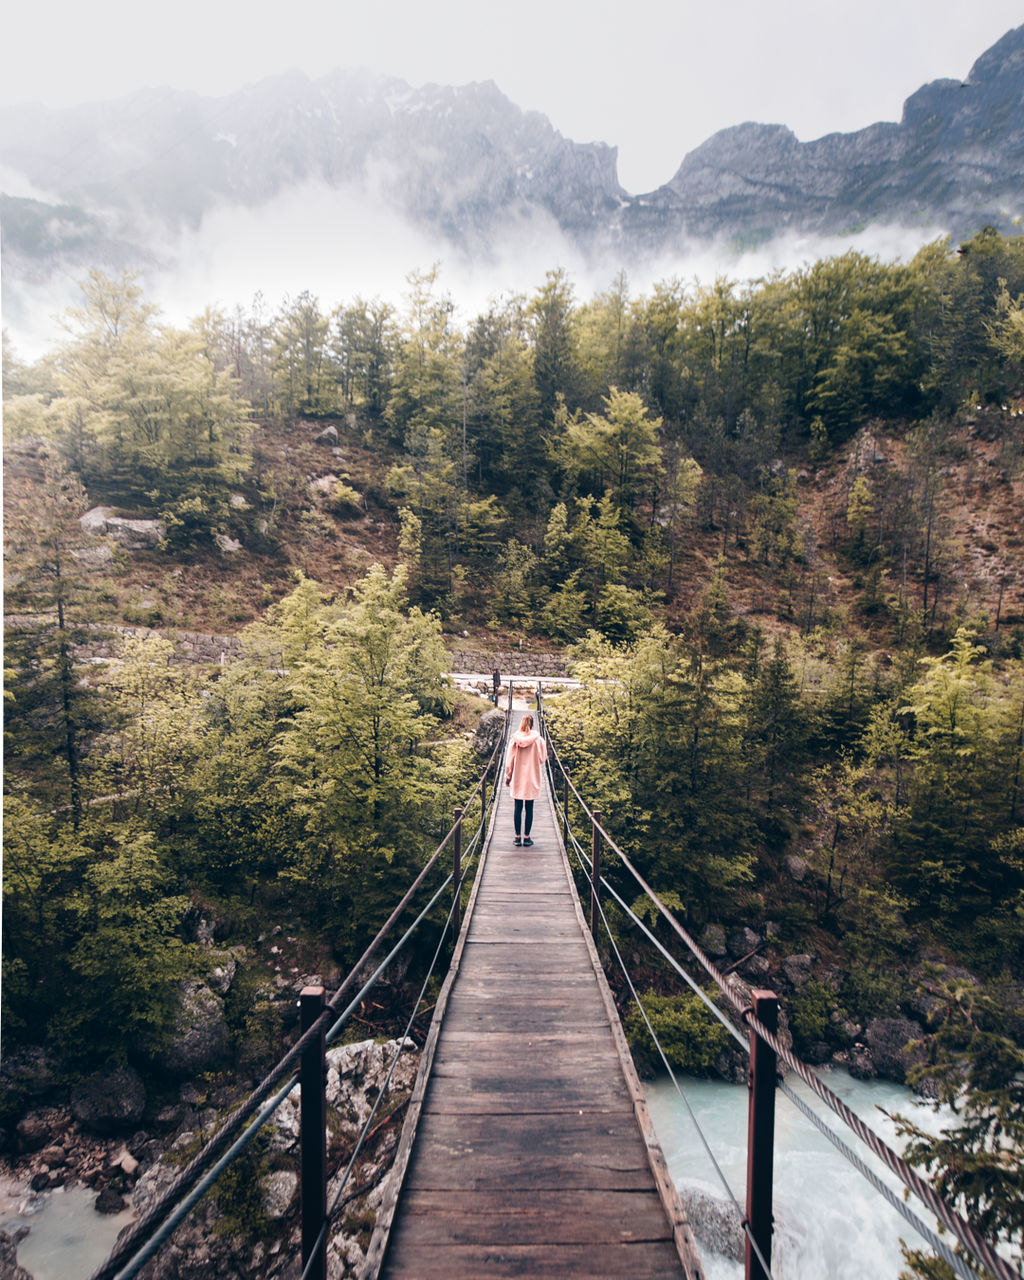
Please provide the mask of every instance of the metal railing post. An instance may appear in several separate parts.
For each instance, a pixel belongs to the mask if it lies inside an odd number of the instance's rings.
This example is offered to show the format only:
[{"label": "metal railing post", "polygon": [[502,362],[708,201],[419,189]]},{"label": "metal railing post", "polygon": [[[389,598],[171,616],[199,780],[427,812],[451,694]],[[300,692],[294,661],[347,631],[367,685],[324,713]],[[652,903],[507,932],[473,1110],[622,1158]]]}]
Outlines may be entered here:
[{"label": "metal railing post", "polygon": [[[308,1266],[326,1217],[327,1205],[326,1074],[325,1050],[326,1020],[322,1020],[319,1031],[301,1055],[300,1072],[301,1228],[303,1269]],[[321,986],[306,986],[300,993],[300,1019],[302,1032],[307,1031],[319,1018],[325,1006],[325,989]],[[308,1274],[309,1280],[326,1280],[327,1247],[325,1239]]]},{"label": "metal railing post", "polygon": [[570,831],[569,802],[570,794],[568,773],[562,765],[563,789],[563,806],[564,840],[567,851],[570,847]]},{"label": "metal railing post", "polygon": [[600,825],[602,814],[602,810],[594,809],[593,813],[592,832],[592,866],[590,926],[593,937],[597,940],[599,931],[599,889],[601,844]]},{"label": "metal railing post", "polygon": [[464,810],[457,806],[454,810],[453,863],[453,891],[454,895],[453,914],[453,938],[458,938],[461,927],[461,899],[462,877],[461,861],[462,845],[462,821]]},{"label": "metal railing post", "polygon": [[[747,1187],[746,1214],[750,1234],[745,1241],[745,1280],[769,1280],[768,1273],[753,1249],[750,1236],[755,1241],[765,1263],[770,1269],[773,1221],[773,1169],[776,1078],[776,1052],[751,1029],[750,1036]],[[755,989],[751,991],[752,1013],[773,1034],[778,1030],[778,999],[773,992]]]}]

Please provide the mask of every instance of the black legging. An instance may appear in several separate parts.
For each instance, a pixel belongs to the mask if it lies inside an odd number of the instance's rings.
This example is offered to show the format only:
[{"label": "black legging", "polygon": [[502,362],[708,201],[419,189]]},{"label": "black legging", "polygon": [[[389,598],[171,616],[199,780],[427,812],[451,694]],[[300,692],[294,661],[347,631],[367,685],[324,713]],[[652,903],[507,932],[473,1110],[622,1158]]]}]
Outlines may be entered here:
[{"label": "black legging", "polygon": [[523,821],[523,811],[525,805],[525,827],[522,831],[522,835],[529,837],[532,827],[534,804],[534,800],[528,800],[514,799],[514,822],[515,836],[520,837]]}]

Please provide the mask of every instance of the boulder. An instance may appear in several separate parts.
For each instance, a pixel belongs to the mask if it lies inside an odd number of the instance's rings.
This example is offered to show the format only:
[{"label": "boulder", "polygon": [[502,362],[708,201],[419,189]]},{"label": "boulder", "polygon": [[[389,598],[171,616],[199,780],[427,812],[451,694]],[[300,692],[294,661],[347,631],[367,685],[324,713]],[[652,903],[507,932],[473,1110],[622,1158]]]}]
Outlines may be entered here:
[{"label": "boulder", "polygon": [[58,1168],[66,1163],[67,1159],[67,1154],[65,1149],[61,1146],[54,1144],[44,1147],[40,1154],[41,1158],[49,1169]]},{"label": "boulder", "polygon": [[35,1102],[45,1097],[55,1085],[55,1072],[47,1051],[39,1046],[24,1046],[5,1055],[0,1066],[0,1116],[11,1125]]},{"label": "boulder", "polygon": [[701,1246],[708,1252],[718,1254],[739,1262],[743,1262],[745,1247],[745,1234],[739,1218],[730,1202],[696,1186],[684,1185],[679,1189],[689,1223]]},{"label": "boulder", "polygon": [[338,445],[339,435],[337,428],[334,424],[328,424],[315,438],[317,443],[330,447]]},{"label": "boulder", "polygon": [[120,1213],[128,1207],[124,1198],[110,1187],[104,1187],[100,1192],[95,1202],[95,1208],[97,1212],[108,1215]]},{"label": "boulder", "polygon": [[857,1079],[872,1079],[877,1074],[872,1056],[868,1048],[864,1044],[856,1043],[849,1050],[845,1056],[848,1069],[851,1075]]},{"label": "boulder", "polygon": [[206,983],[191,980],[182,983],[180,1001],[170,1045],[158,1058],[159,1065],[173,1075],[183,1078],[192,1077],[210,1069],[224,1060],[228,1050],[229,1034],[222,1001]]},{"label": "boulder", "polygon": [[242,545],[240,541],[222,533],[214,533],[214,541],[220,551],[226,554],[233,554],[242,550]]},{"label": "boulder", "polygon": [[727,949],[730,956],[737,959],[748,955],[761,945],[763,939],[756,933],[747,927],[743,927],[730,934],[727,941]]},{"label": "boulder", "polygon": [[797,855],[789,855],[784,858],[783,864],[786,871],[790,878],[797,883],[801,883],[805,880],[808,870],[808,864],[805,859]]},{"label": "boulder", "polygon": [[95,507],[78,519],[83,532],[95,536],[106,535],[121,546],[129,550],[151,549],[158,547],[167,532],[164,525],[160,520],[134,519],[117,516],[111,508]]},{"label": "boulder", "polygon": [[96,536],[100,536],[106,533],[108,517],[113,517],[114,513],[113,509],[101,506],[97,506],[84,513],[79,519],[80,526],[84,533]]},{"label": "boulder", "polygon": [[28,1113],[18,1122],[16,1129],[19,1151],[30,1152],[38,1151],[50,1145],[56,1145],[56,1140],[67,1127],[67,1118],[65,1113],[55,1108],[42,1108]]},{"label": "boulder", "polygon": [[716,924],[707,924],[702,932],[698,941],[701,948],[712,958],[722,958],[727,952],[726,934],[723,926]]},{"label": "boulder", "polygon": [[803,985],[811,976],[814,960],[813,954],[800,954],[787,957],[782,962],[782,970],[788,982],[795,988]]},{"label": "boulder", "polygon": [[752,955],[742,966],[743,976],[749,981],[755,984],[760,984],[768,975],[771,969],[771,965],[768,959],[761,955]]},{"label": "boulder", "polygon": [[905,1009],[925,1022],[942,1015],[949,1003],[941,993],[942,984],[965,983],[976,987],[980,985],[979,978],[967,969],[959,966],[945,964],[929,955],[923,955],[920,963],[911,970],[910,978],[914,985],[913,993],[902,1003]]},{"label": "boulder", "polygon": [[33,1280],[31,1274],[17,1263],[17,1246],[28,1232],[28,1228],[21,1228],[13,1236],[0,1229],[0,1276],[5,1280]]},{"label": "boulder", "polygon": [[505,721],[505,712],[498,708],[493,708],[482,715],[478,722],[474,738],[474,746],[478,754],[482,756],[490,756],[498,742],[504,729]]},{"label": "boulder", "polygon": [[214,964],[206,976],[207,985],[218,995],[225,995],[229,990],[234,979],[237,968],[237,963],[234,955],[229,951],[210,951],[207,958]]},{"label": "boulder", "polygon": [[909,1020],[891,1018],[873,1020],[868,1023],[864,1034],[877,1074],[898,1083],[905,1083],[908,1072],[925,1057],[920,1047],[912,1052],[907,1049],[908,1043],[920,1037],[920,1027]]},{"label": "boulder", "polygon": [[141,1077],[132,1067],[120,1066],[93,1074],[74,1090],[71,1100],[72,1113],[82,1126],[95,1133],[106,1134],[129,1128],[136,1129],[145,1109],[146,1095]]},{"label": "boulder", "polygon": [[97,570],[104,569],[110,566],[114,558],[112,549],[106,542],[96,546],[72,549],[71,554],[76,563],[86,570]]},{"label": "boulder", "polygon": [[263,1178],[260,1183],[262,1209],[266,1216],[273,1220],[282,1218],[288,1211],[295,1198],[299,1183],[298,1175],[292,1170],[278,1170]]}]

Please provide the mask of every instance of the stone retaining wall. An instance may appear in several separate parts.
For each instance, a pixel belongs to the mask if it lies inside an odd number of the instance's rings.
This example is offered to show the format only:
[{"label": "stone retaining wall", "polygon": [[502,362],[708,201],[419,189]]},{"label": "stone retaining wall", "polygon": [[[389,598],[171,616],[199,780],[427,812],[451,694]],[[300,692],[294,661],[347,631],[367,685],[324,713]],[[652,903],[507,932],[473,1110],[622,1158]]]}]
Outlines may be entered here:
[{"label": "stone retaining wall", "polygon": [[502,677],[515,676],[559,677],[568,675],[566,659],[562,654],[512,651],[487,651],[460,649],[450,650],[452,670],[459,672],[488,674],[497,669]]}]

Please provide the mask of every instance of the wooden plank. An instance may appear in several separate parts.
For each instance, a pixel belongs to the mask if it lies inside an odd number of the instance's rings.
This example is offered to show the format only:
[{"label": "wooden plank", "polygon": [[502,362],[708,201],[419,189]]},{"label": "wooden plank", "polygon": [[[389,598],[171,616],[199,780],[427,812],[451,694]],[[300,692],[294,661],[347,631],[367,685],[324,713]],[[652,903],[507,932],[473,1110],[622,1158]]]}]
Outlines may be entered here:
[{"label": "wooden plank", "polygon": [[511,1190],[497,1201],[489,1192],[464,1191],[454,1205],[446,1192],[411,1189],[402,1202],[403,1217],[422,1219],[416,1223],[417,1241],[426,1246],[449,1242],[459,1244],[487,1244],[582,1243],[607,1244],[670,1239],[663,1209],[655,1191],[624,1193],[589,1190],[549,1190],[542,1196]]},{"label": "wooden plank", "polygon": [[510,802],[502,794],[462,935],[458,977],[445,993],[444,1023],[431,1046],[431,1073],[421,1092],[415,1144],[406,1156],[404,1184],[383,1268],[389,1280],[521,1276],[622,1280],[703,1275],[682,1266],[682,1223],[667,1212],[641,1121],[642,1109],[619,1058],[625,1044],[610,995],[595,979],[600,967],[585,927],[549,804],[538,802],[532,850],[511,848]]},{"label": "wooden plank", "polygon": [[563,1245],[556,1243],[512,1245],[474,1244],[428,1248],[407,1246],[396,1250],[395,1271],[425,1280],[502,1280],[527,1276],[539,1280],[549,1277],[556,1280],[679,1280],[679,1261],[670,1242],[646,1242],[613,1244],[604,1243]]}]

